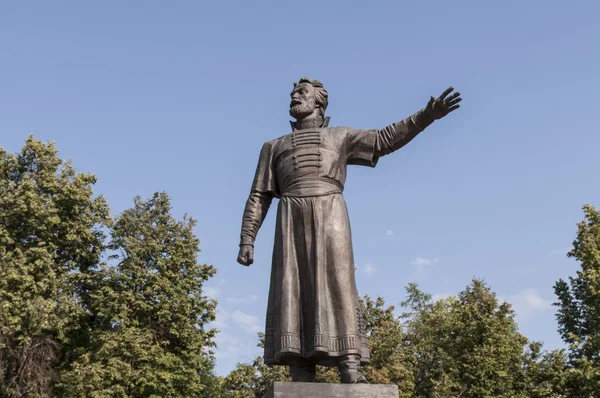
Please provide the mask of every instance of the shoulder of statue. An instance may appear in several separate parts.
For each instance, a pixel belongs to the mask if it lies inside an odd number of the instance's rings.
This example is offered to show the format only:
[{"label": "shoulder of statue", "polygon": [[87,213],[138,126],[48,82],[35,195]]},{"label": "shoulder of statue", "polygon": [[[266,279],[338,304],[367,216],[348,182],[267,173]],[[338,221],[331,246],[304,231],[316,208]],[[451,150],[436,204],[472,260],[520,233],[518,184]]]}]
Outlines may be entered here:
[{"label": "shoulder of statue", "polygon": [[293,132],[289,132],[270,141],[271,142],[274,144],[284,139],[292,134],[293,134]]},{"label": "shoulder of statue", "polygon": [[274,139],[264,142],[263,147],[272,147],[283,137],[279,137],[279,138]]},{"label": "shoulder of statue", "polygon": [[275,140],[270,140],[265,142],[264,142],[261,148],[261,156],[265,156],[273,151]]},{"label": "shoulder of statue", "polygon": [[342,133],[350,131],[356,130],[355,128],[344,126],[335,126],[333,127],[329,127],[322,129],[328,131],[329,131],[333,133]]}]

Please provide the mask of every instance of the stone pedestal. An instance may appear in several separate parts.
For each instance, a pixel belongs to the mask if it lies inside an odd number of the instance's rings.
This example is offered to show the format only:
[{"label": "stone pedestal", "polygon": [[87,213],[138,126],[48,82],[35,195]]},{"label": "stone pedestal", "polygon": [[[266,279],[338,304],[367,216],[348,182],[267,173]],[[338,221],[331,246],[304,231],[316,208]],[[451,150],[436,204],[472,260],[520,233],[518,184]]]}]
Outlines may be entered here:
[{"label": "stone pedestal", "polygon": [[396,385],[371,384],[339,384],[317,383],[283,382],[275,382],[262,398],[398,398],[398,389]]}]

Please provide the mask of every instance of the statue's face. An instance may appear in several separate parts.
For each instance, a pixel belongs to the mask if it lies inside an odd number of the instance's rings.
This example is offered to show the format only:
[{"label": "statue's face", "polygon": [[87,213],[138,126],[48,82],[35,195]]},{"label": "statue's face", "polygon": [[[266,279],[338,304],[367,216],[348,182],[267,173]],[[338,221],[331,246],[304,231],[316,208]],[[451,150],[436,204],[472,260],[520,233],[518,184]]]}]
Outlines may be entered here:
[{"label": "statue's face", "polygon": [[311,84],[305,83],[301,83],[296,86],[290,95],[291,95],[291,99],[289,115],[298,120],[311,115],[317,107],[315,99],[315,88]]}]

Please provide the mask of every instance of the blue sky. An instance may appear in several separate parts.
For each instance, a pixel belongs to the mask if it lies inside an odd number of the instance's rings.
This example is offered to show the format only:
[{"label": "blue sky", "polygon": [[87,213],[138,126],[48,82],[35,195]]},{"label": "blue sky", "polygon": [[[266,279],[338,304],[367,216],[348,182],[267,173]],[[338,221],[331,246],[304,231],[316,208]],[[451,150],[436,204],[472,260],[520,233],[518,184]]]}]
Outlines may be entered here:
[{"label": "blue sky", "polygon": [[599,1],[426,2],[408,1],[202,2],[198,1],[4,2],[0,5],[0,146],[16,152],[28,135],[56,142],[62,157],[72,159],[77,169],[98,175],[97,192],[106,195],[115,214],[132,205],[132,197],[165,190],[171,195],[177,217],[186,212],[198,220],[196,232],[201,241],[200,261],[215,265],[219,272],[205,291],[220,301],[218,371],[222,374],[259,354],[256,332],[262,330],[267,296],[275,212],[271,212],[259,234],[254,266],[246,268],[236,264],[241,216],[262,142],[289,132],[287,108],[293,81],[305,75],[322,81],[329,92],[331,124],[379,129],[424,107],[428,99],[452,84],[464,97],[460,110],[435,123],[405,148],[381,160],[376,168],[350,167],[345,194],[351,218],[359,293],[384,297],[390,305],[402,301],[406,284],[415,280],[425,291],[440,296],[457,293],[475,276],[484,278],[499,296],[515,304],[521,331],[531,339],[544,341],[548,348],[560,346],[554,316],[552,284],[576,272],[577,264],[564,256],[573,241],[584,201],[600,206],[597,117],[600,106]]}]

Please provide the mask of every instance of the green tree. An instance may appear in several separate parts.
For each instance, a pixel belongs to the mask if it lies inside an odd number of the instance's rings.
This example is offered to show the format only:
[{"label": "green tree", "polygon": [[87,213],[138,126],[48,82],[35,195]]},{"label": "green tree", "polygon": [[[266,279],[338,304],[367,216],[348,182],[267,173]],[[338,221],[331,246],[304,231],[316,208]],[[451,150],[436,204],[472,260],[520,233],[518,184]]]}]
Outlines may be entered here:
[{"label": "green tree", "polygon": [[523,355],[528,340],[518,332],[513,311],[508,303],[500,303],[495,295],[483,281],[476,279],[457,295],[434,301],[411,284],[407,290],[409,296],[403,304],[408,306],[410,310],[406,315],[406,343],[411,350],[415,363],[413,368],[415,384],[414,396],[422,397],[511,397],[520,396],[522,388],[518,385],[521,376]]},{"label": "green tree", "polygon": [[[262,357],[258,356],[250,363],[238,363],[233,371],[222,380],[221,390],[218,395],[212,396],[209,398],[261,398],[275,381],[287,382],[291,380],[288,367],[284,366],[276,366],[272,367],[264,364]],[[256,346],[264,348],[264,333],[258,333],[259,342]]]},{"label": "green tree", "polygon": [[413,361],[410,349],[406,344],[406,335],[400,318],[395,315],[395,306],[386,306],[384,299],[379,297],[375,300],[368,296],[364,296],[360,302],[365,321],[371,357],[371,363],[363,367],[362,372],[370,383],[383,384],[394,384],[398,385],[400,397],[410,397],[414,388]]},{"label": "green tree", "polygon": [[84,314],[78,302],[77,293],[81,287],[78,275],[96,265],[103,248],[104,237],[101,228],[108,218],[108,207],[103,197],[93,197],[93,187],[96,181],[94,175],[77,173],[70,163],[61,161],[54,144],[46,144],[29,137],[20,153],[10,154],[0,148],[0,397],[51,397],[51,390],[58,377],[58,364],[63,357]]},{"label": "green tree", "polygon": [[561,279],[553,287],[559,300],[554,304],[558,307],[557,318],[559,325],[559,332],[564,340],[569,346],[569,359],[573,368],[570,372],[568,383],[571,396],[591,397],[600,390],[600,212],[591,205],[587,204],[582,207],[586,218],[578,224],[577,236],[573,244],[573,249],[568,253],[568,257],[575,258],[581,266],[574,277],[569,277],[568,283]]},{"label": "green tree", "polygon": [[521,373],[515,384],[516,396],[524,398],[553,398],[564,397],[567,385],[568,373],[569,371],[567,357],[565,350],[543,351],[541,342],[530,342],[522,356]]},{"label": "green tree", "polygon": [[[261,357],[257,357],[252,363],[238,363],[235,369],[228,375],[224,378],[219,398],[261,398],[275,381],[291,381],[287,367],[281,366],[270,367],[265,365]],[[218,398],[216,396],[209,398]]]},{"label": "green tree", "polygon": [[216,272],[212,266],[197,264],[198,240],[192,231],[196,221],[185,216],[181,222],[171,216],[170,200],[165,193],[157,193],[147,201],[136,198],[133,208],[125,211],[115,222],[111,229],[112,239],[108,247],[115,254],[110,257],[112,265],[105,265],[94,273],[92,280],[93,287],[88,310],[91,315],[89,345],[81,349],[78,357],[62,378],[60,394],[71,397],[201,397],[207,389],[206,382],[211,379],[212,362],[210,349],[213,345],[214,330],[206,330],[205,325],[215,318],[215,302],[201,295],[202,285]]}]

